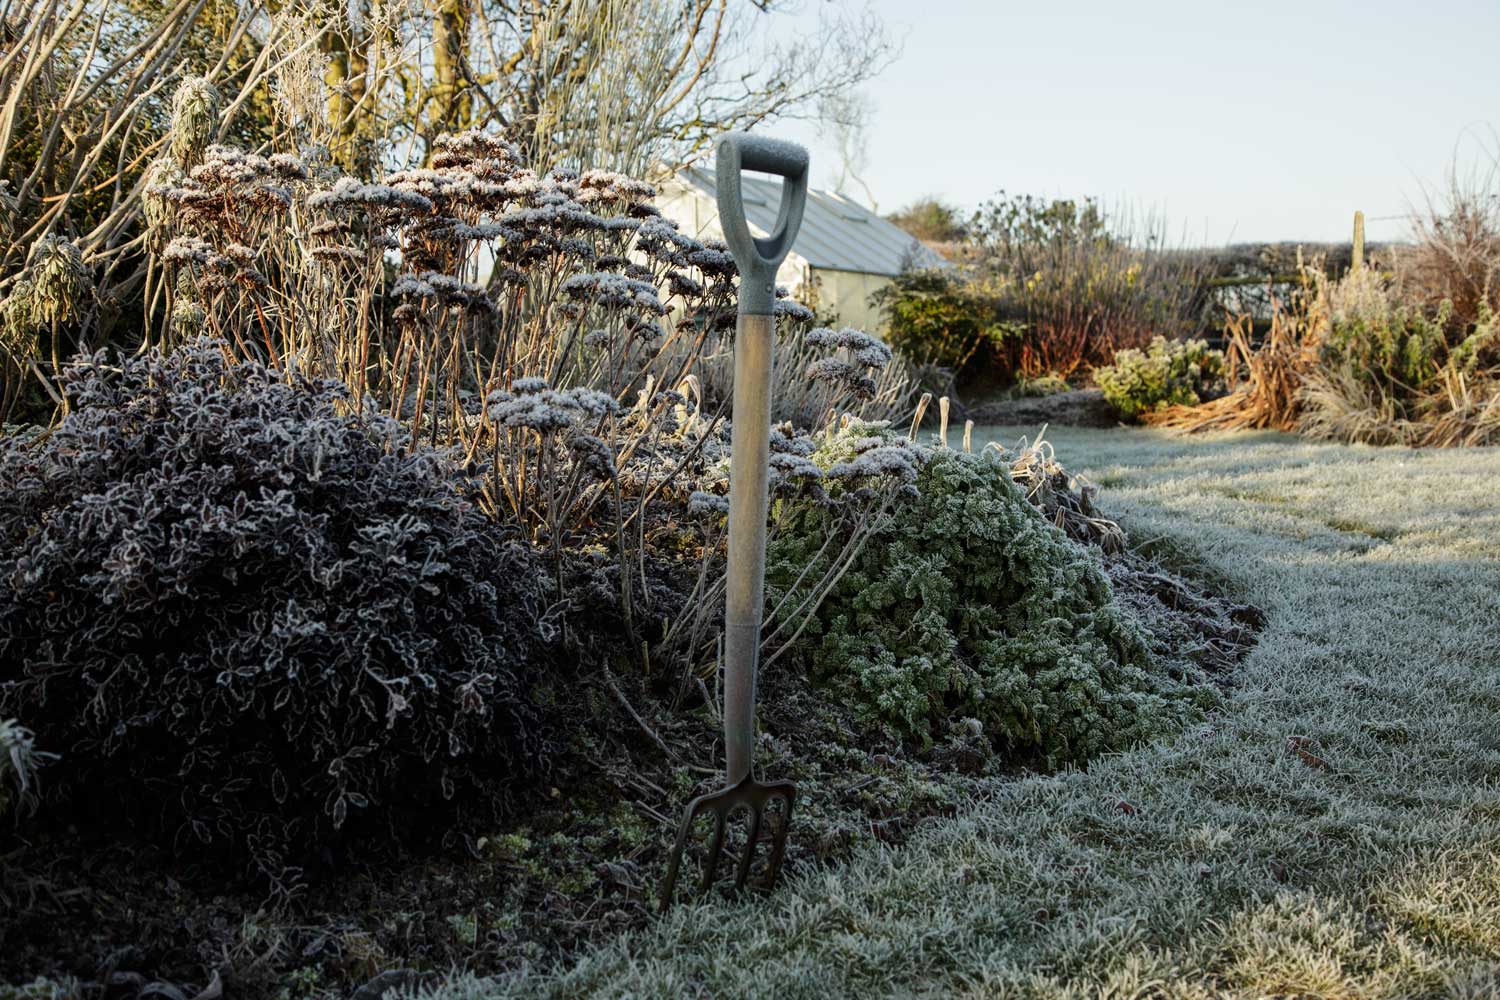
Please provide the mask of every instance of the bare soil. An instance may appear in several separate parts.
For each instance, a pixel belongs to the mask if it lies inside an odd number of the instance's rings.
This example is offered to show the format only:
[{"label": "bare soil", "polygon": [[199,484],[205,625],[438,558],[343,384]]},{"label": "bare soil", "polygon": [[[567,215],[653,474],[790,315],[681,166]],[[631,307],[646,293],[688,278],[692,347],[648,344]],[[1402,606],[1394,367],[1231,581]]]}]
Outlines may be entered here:
[{"label": "bare soil", "polygon": [[1104,399],[1102,391],[1096,388],[1085,388],[1043,396],[993,400],[979,402],[968,408],[964,416],[979,425],[1012,426],[1038,424],[1099,428],[1114,427],[1119,421]]}]

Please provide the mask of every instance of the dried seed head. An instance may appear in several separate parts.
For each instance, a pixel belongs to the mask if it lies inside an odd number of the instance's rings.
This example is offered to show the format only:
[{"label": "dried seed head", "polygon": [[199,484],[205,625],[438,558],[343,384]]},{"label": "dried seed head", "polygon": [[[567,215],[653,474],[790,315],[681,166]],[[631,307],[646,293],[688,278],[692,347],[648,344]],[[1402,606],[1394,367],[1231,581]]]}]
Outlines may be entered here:
[{"label": "dried seed head", "polygon": [[826,382],[850,391],[856,396],[863,399],[873,398],[878,388],[874,380],[866,374],[863,368],[835,358],[822,358],[811,363],[804,373],[809,380]]},{"label": "dried seed head", "polygon": [[213,246],[203,239],[193,236],[179,236],[166,245],[162,253],[162,261],[169,264],[209,266],[219,256]]},{"label": "dried seed head", "polygon": [[73,322],[81,316],[86,298],[93,293],[93,284],[79,248],[68,240],[54,236],[45,236],[36,243],[32,251],[31,268],[34,290],[31,296],[33,317],[40,325],[52,325]]},{"label": "dried seed head", "polygon": [[191,77],[184,80],[173,95],[170,140],[171,155],[181,169],[187,170],[199,164],[218,124],[221,107],[221,96],[212,83],[201,77]]},{"label": "dried seed head", "polygon": [[13,228],[19,209],[18,201],[10,189],[8,181],[0,179],[0,229],[8,233],[13,232]]},{"label": "dried seed head", "polygon": [[853,361],[860,365],[872,368],[882,368],[892,360],[892,351],[884,342],[859,330],[847,327],[839,330],[823,327],[809,331],[804,341],[810,346],[828,350],[843,349],[849,351]]},{"label": "dried seed head", "polygon": [[176,338],[191,339],[202,332],[206,324],[207,315],[203,306],[194,300],[184,298],[176,301],[173,305],[170,318],[171,329]]},{"label": "dried seed head", "polygon": [[164,155],[153,161],[146,171],[143,204],[143,213],[152,245],[159,248],[165,241],[172,214],[172,203],[166,196],[167,192],[180,187],[188,181],[187,172],[170,156]]},{"label": "dried seed head", "polygon": [[8,297],[0,301],[0,343],[18,365],[23,365],[34,358],[37,350],[39,326],[35,318],[33,306],[34,286],[29,279],[23,278],[16,283]]}]

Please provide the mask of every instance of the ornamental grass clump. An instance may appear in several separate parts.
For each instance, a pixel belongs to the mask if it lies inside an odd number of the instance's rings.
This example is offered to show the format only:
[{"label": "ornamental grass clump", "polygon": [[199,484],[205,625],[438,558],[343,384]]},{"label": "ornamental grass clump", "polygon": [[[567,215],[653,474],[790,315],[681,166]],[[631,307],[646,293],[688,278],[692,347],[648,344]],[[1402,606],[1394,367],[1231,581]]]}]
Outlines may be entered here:
[{"label": "ornamental grass clump", "polygon": [[1318,281],[1318,308],[1324,321],[1317,345],[1318,364],[1305,378],[1300,396],[1304,410],[1299,429],[1312,436],[1349,442],[1416,445],[1489,444],[1500,440],[1500,316],[1481,298],[1470,323],[1454,323],[1454,301],[1443,298],[1434,309],[1407,300],[1410,292],[1381,274],[1366,270],[1350,273],[1337,283]]},{"label": "ornamental grass clump", "polygon": [[1111,407],[1125,420],[1135,420],[1147,413],[1173,405],[1195,405],[1222,393],[1224,386],[1224,354],[1209,348],[1206,342],[1194,339],[1170,342],[1164,337],[1156,336],[1145,351],[1127,349],[1116,352],[1113,366],[1096,368],[1094,378]]},{"label": "ornamental grass clump", "polygon": [[[815,678],[856,709],[863,722],[905,740],[928,745],[958,719],[974,719],[997,747],[1053,765],[1081,761],[1170,732],[1206,703],[1212,695],[1156,667],[1137,624],[1116,604],[1110,584],[1093,556],[1045,518],[1012,480],[1005,457],[989,451],[974,455],[936,448],[913,466],[912,490],[892,507],[824,601],[807,633],[807,663]],[[805,566],[824,560],[824,517],[815,506],[786,512],[787,524],[772,546],[767,572],[773,593],[795,588]],[[833,471],[890,451],[890,433],[855,424],[814,456]]]},{"label": "ornamental grass clump", "polygon": [[75,362],[65,381],[75,409],[45,438],[0,437],[0,666],[0,715],[23,717],[60,761],[49,768],[51,803],[83,830],[114,831],[128,824],[194,855],[226,859],[283,885],[306,860],[374,831],[401,834],[491,820],[527,796],[542,766],[543,734],[534,696],[555,630],[543,607],[544,575],[532,553],[470,505],[468,473],[446,454],[414,446],[398,423],[354,408],[339,384],[286,375],[247,361],[229,365],[224,344],[202,340],[167,356],[157,351],[107,364],[102,357]]},{"label": "ornamental grass clump", "polygon": [[1298,250],[1297,285],[1287,297],[1269,296],[1270,332],[1259,344],[1251,344],[1252,316],[1231,314],[1226,323],[1228,394],[1204,406],[1173,406],[1145,415],[1147,423],[1183,431],[1272,427],[1345,443],[1443,447],[1500,444],[1500,157],[1471,177],[1451,171],[1446,190],[1413,215],[1410,244],[1388,248],[1388,271],[1364,262],[1334,279],[1324,259],[1305,264]]}]

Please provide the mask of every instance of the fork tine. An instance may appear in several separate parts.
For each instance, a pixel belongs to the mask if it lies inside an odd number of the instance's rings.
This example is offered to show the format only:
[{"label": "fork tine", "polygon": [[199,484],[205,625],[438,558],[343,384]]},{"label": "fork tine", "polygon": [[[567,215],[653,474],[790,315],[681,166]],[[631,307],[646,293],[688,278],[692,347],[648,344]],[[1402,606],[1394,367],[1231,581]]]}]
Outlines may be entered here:
[{"label": "fork tine", "polygon": [[697,893],[701,896],[707,893],[715,880],[725,835],[726,816],[723,810],[715,809],[715,828],[705,861],[704,873]]},{"label": "fork tine", "polygon": [[762,807],[756,806],[751,806],[747,835],[747,841],[742,852],[738,866],[735,883],[736,891],[742,890],[746,883],[749,873],[756,845],[759,838],[764,813]]},{"label": "fork tine", "polygon": [[783,863],[797,786],[789,781],[777,781],[764,784],[757,783],[747,775],[738,785],[700,796],[689,803],[685,811],[663,882],[659,911],[664,914],[675,900],[683,861],[698,820],[707,812],[714,816],[714,829],[702,867],[702,875],[696,893],[701,898],[713,888],[725,849],[728,823],[740,809],[748,810],[747,837],[742,853],[734,860],[735,892],[741,891],[748,884],[758,844],[764,835],[771,803],[780,801],[783,806],[780,823],[773,824],[772,842],[762,886],[771,888]]},{"label": "fork tine", "polygon": [[795,789],[790,787],[774,791],[768,798],[782,798],[785,806],[780,822],[774,829],[772,845],[767,864],[764,885],[767,890],[773,887],[784,859],[785,850],[795,798]]},{"label": "fork tine", "polygon": [[695,801],[689,804],[680,823],[678,832],[663,885],[659,907],[659,913],[665,913],[673,901],[682,861],[694,822],[701,811],[701,802]]}]

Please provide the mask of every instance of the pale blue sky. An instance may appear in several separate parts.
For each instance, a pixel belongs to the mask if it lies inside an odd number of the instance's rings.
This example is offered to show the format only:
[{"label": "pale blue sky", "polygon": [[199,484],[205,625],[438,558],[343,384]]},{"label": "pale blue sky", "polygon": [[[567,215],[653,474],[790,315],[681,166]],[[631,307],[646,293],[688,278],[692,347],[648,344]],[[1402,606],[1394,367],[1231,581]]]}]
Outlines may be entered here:
[{"label": "pale blue sky", "polygon": [[[1422,184],[1439,181],[1456,150],[1471,163],[1500,130],[1500,0],[1262,0],[1256,3],[1162,0],[1107,3],[1090,0],[874,0],[874,7],[906,41],[900,59],[866,89],[876,105],[866,175],[883,213],[930,192],[970,208],[997,190],[1059,196],[1091,195],[1164,213],[1176,238],[1209,243],[1271,239],[1346,239],[1354,209],[1367,212],[1370,239],[1397,238],[1405,224],[1377,217],[1403,215],[1422,195]],[[786,123],[776,130],[814,147],[816,184],[828,184],[831,155],[803,123]],[[824,3],[863,5],[864,0],[811,0],[809,17]]]}]

